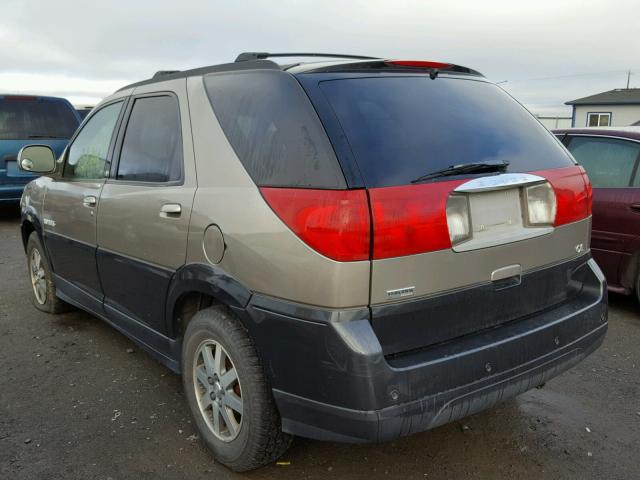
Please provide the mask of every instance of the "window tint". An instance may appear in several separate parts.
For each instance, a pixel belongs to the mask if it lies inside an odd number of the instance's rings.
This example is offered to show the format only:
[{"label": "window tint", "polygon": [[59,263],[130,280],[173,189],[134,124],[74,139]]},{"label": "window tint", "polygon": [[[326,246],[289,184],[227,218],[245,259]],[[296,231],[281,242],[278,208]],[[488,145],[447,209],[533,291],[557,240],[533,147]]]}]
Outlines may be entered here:
[{"label": "window tint", "polygon": [[344,188],[346,184],[331,145],[312,105],[302,88],[289,73],[266,71],[259,72],[212,75],[205,77],[205,85],[215,113],[227,138],[249,174],[259,186],[299,186],[325,188]]},{"label": "window tint", "polygon": [[427,76],[406,76],[400,77],[354,78],[320,82],[320,87],[331,104],[350,143],[367,186],[374,187],[406,184],[418,177],[454,165],[482,162],[509,161],[509,172],[522,172],[573,165],[571,160],[550,133],[521,106],[497,86],[481,81],[446,78],[442,76],[432,80]]},{"label": "window tint", "polygon": [[122,106],[122,101],[107,106],[96,112],[83,127],[69,148],[67,158],[67,162],[64,169],[64,176],[68,178],[91,179],[105,178],[105,164],[112,135]]},{"label": "window tint", "polygon": [[65,102],[57,100],[40,99],[36,97],[6,96],[0,98],[0,140],[15,139],[44,138],[62,138],[67,139],[72,136],[79,123],[70,105]]},{"label": "window tint", "polygon": [[593,186],[599,188],[628,187],[630,183],[632,173],[640,152],[640,144],[629,141],[606,138],[576,136],[572,138],[567,148],[581,165],[585,168]]},{"label": "window tint", "polygon": [[183,156],[179,104],[174,96],[141,97],[135,100],[127,125],[120,156],[117,175],[117,179],[133,181],[158,182],[165,182],[181,180]]}]

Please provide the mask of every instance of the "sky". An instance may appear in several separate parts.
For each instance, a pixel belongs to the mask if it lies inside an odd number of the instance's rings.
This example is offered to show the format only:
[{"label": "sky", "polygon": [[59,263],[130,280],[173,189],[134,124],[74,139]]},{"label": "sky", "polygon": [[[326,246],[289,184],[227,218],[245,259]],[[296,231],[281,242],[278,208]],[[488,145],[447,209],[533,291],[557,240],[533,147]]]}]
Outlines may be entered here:
[{"label": "sky", "polygon": [[474,68],[500,85],[536,114],[571,116],[566,101],[627,85],[627,71],[631,71],[630,87],[640,87],[640,0],[478,0],[474,1],[438,0],[274,0],[270,1],[158,0],[102,0],[82,1],[60,0],[2,0],[0,23],[0,92],[43,94],[67,97],[76,105],[93,105],[125,84],[148,78],[159,70],[179,70],[232,61],[242,51],[349,53],[399,59],[418,59],[450,62]]}]

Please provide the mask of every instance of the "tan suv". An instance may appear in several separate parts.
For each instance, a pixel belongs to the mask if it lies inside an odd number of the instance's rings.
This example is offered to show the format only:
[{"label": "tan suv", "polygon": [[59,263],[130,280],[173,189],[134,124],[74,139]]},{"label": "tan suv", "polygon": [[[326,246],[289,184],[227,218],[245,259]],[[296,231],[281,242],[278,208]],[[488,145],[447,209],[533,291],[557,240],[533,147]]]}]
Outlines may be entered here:
[{"label": "tan suv", "polygon": [[358,58],[278,65],[265,53],[246,53],[233,63],[180,72],[161,72],[149,80],[124,87],[94,108],[57,162],[48,146],[26,146],[18,156],[21,168],[46,174],[28,185],[22,198],[22,231],[36,307],[55,314],[71,304],[104,319],[182,377],[188,403],[201,437],[217,460],[236,470],[252,469],[274,460],[288,448],[292,435],[343,442],[384,441],[431,428],[478,411],[541,384],[579,362],[601,344],[607,328],[606,284],[590,254],[591,188],[587,176],[558,141],[512,98],[472,69],[446,63]]}]

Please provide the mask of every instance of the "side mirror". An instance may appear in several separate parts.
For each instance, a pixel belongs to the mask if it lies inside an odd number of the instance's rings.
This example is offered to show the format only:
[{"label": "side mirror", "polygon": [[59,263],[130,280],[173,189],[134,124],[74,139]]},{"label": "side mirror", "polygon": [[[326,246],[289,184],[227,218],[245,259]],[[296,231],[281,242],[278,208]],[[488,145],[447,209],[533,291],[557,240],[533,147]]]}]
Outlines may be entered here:
[{"label": "side mirror", "polygon": [[28,172],[44,174],[53,172],[55,169],[55,164],[56,160],[54,152],[49,146],[41,145],[29,145],[22,148],[18,153],[17,162],[20,169]]}]

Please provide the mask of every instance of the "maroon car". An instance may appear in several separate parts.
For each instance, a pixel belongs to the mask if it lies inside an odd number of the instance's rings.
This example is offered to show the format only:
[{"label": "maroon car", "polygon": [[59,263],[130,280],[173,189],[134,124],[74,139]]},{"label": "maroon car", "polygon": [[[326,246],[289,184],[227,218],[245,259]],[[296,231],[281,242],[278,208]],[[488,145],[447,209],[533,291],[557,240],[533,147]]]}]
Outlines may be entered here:
[{"label": "maroon car", "polygon": [[640,157],[640,127],[613,127],[603,128],[562,129],[553,131],[575,158],[587,171],[593,187],[592,254],[606,276],[610,290],[627,294],[634,293],[640,301],[640,175],[638,168]]}]

